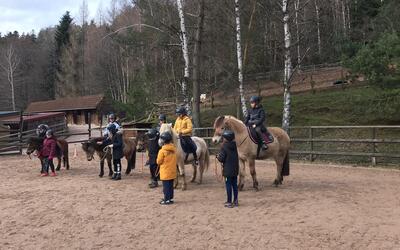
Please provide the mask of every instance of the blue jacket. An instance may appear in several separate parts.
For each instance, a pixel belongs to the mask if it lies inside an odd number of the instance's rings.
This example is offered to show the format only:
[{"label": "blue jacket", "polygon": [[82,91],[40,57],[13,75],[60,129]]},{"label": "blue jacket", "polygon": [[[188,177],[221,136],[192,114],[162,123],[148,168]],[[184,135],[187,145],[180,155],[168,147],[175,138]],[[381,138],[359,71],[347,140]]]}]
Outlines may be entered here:
[{"label": "blue jacket", "polygon": [[105,140],[104,140],[103,144],[106,146],[112,144],[113,146],[113,159],[120,159],[124,157],[123,148],[123,139],[121,134],[120,133],[116,133],[111,140],[108,138]]}]

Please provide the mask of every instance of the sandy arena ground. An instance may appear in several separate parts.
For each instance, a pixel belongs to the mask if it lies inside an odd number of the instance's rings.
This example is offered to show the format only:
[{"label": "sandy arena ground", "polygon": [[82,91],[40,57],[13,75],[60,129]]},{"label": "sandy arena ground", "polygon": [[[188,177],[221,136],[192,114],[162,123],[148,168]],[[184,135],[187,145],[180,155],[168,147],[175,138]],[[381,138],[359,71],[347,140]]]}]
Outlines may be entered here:
[{"label": "sandy arena ground", "polygon": [[250,175],[246,180],[246,190],[239,193],[240,207],[232,209],[224,208],[225,192],[223,185],[216,180],[214,173],[214,157],[205,176],[203,185],[189,184],[187,192],[175,191],[176,205],[162,206],[157,204],[162,196],[161,188],[151,190],[147,188],[148,178],[148,168],[141,172],[141,156],[138,155],[137,167],[133,174],[118,182],[98,177],[98,161],[87,162],[82,152],[78,150],[78,158],[71,158],[71,171],[62,170],[57,177],[39,177],[38,160],[22,156],[0,156],[0,249],[279,249],[400,249],[400,171],[390,170],[327,166],[292,163],[290,177],[285,179],[283,186],[277,188],[270,186],[276,172],[272,162],[258,162],[257,172],[262,191],[256,192],[251,189]]}]

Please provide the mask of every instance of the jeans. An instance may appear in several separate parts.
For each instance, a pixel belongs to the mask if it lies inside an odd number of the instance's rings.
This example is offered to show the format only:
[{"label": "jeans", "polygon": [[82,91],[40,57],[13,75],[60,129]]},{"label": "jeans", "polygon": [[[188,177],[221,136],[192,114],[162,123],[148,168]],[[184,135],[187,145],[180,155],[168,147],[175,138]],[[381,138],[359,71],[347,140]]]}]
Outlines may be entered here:
[{"label": "jeans", "polygon": [[233,177],[225,177],[225,181],[227,194],[227,201],[228,203],[232,203],[232,190],[233,192],[234,199],[233,202],[237,202],[238,200],[238,189],[237,180],[237,176]]},{"label": "jeans", "polygon": [[174,186],[174,181],[173,179],[171,180],[163,180],[163,187],[164,199],[165,201],[170,200],[174,198],[174,189],[173,184]]},{"label": "jeans", "polygon": [[42,172],[43,173],[48,173],[49,169],[50,166],[52,172],[55,172],[55,169],[54,164],[52,159],[50,160],[49,161],[48,157],[46,157],[43,159],[44,165],[43,163],[44,169]]}]

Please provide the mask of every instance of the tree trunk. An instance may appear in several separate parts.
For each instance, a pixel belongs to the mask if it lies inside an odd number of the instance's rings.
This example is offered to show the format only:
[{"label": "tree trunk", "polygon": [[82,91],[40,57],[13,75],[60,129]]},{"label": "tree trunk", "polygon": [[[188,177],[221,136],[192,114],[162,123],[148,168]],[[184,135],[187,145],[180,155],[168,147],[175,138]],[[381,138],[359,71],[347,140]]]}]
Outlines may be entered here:
[{"label": "tree trunk", "polygon": [[301,60],[300,47],[300,43],[299,26],[298,16],[299,10],[300,0],[296,0],[294,1],[295,13],[295,19],[296,29],[297,47],[297,68],[300,69],[301,65]]},{"label": "tree trunk", "polygon": [[247,115],[247,110],[244,93],[243,82],[243,70],[241,42],[241,36],[240,19],[239,0],[235,0],[235,9],[236,29],[236,44],[237,54],[238,74],[239,88],[240,100],[243,116],[246,117]]},{"label": "tree trunk", "polygon": [[317,33],[318,49],[318,54],[321,55],[321,42],[320,25],[320,16],[319,11],[318,0],[314,0],[316,12],[317,29]]},{"label": "tree trunk", "polygon": [[291,95],[290,91],[291,83],[292,68],[291,59],[290,49],[291,43],[291,36],[289,28],[289,19],[288,4],[288,0],[282,0],[283,21],[284,27],[284,39],[285,57],[284,63],[285,63],[283,84],[284,86],[284,105],[283,109],[282,128],[287,132],[289,132],[290,123],[291,109]]},{"label": "tree trunk", "polygon": [[183,58],[185,63],[184,72],[184,76],[181,84],[183,99],[184,104],[189,114],[191,113],[188,94],[187,87],[188,82],[190,74],[189,73],[189,55],[188,48],[187,35],[186,31],[184,15],[182,3],[182,0],[177,0],[177,4],[179,15],[180,20],[181,36],[181,43]]},{"label": "tree trunk", "polygon": [[199,80],[200,70],[200,60],[201,46],[203,29],[204,19],[204,0],[199,0],[199,15],[197,19],[197,28],[195,37],[195,41],[193,57],[193,121],[196,128],[200,127],[200,84]]},{"label": "tree trunk", "polygon": [[13,111],[16,111],[15,92],[15,74],[18,67],[20,61],[14,50],[12,45],[9,45],[5,52],[4,58],[5,60],[5,64],[0,63],[0,67],[4,70],[7,76],[7,81],[9,82],[11,90],[12,107]]}]

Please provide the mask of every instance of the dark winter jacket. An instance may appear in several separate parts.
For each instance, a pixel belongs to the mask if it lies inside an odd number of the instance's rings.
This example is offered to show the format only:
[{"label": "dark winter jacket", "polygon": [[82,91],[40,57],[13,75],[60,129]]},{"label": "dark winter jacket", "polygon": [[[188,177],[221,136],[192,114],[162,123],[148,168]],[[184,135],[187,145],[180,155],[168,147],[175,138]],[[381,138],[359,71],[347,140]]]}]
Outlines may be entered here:
[{"label": "dark winter jacket", "polygon": [[248,112],[245,122],[246,126],[249,126],[256,125],[257,127],[261,125],[265,122],[266,116],[265,112],[262,106],[263,105],[258,105],[257,107],[249,109]]},{"label": "dark winter jacket", "polygon": [[48,157],[49,160],[51,160],[56,157],[57,153],[56,149],[57,145],[56,139],[52,137],[53,138],[48,138],[44,139],[43,144],[43,146],[40,152],[40,157]]},{"label": "dark winter jacket", "polygon": [[218,155],[217,154],[217,158],[223,165],[223,176],[228,177],[233,177],[238,176],[239,172],[239,160],[236,143],[235,141],[227,142],[226,140],[223,145]]},{"label": "dark winter jacket", "polygon": [[123,158],[124,155],[123,150],[123,139],[122,134],[118,133],[114,134],[111,141],[108,137],[103,143],[105,146],[112,144],[113,146],[113,158],[114,160]]},{"label": "dark winter jacket", "polygon": [[156,162],[159,150],[160,150],[159,143],[158,145],[159,136],[157,136],[153,139],[149,139],[148,144],[148,155],[149,159],[148,163],[152,165],[154,164],[158,164]]}]

